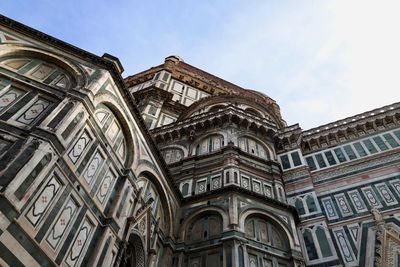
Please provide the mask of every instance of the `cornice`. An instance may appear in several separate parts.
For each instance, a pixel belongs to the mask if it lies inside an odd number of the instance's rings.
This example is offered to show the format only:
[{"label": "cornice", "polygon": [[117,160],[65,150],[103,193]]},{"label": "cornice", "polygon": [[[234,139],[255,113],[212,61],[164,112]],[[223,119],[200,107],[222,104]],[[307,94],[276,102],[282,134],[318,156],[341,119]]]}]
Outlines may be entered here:
[{"label": "cornice", "polygon": [[270,205],[284,209],[292,214],[295,220],[296,224],[300,223],[300,219],[297,212],[296,208],[293,206],[280,201],[254,192],[243,188],[239,186],[231,185],[223,187],[188,197],[185,197],[181,203],[186,204],[204,199],[206,199],[210,196],[214,197],[228,193],[234,192],[242,194],[246,196],[250,196],[259,200],[262,204]]},{"label": "cornice", "polygon": [[[168,165],[170,169],[181,168],[187,163],[192,163],[197,161],[201,161],[208,158],[216,156],[222,157],[225,153],[227,155],[226,158],[235,158],[238,162],[238,166],[241,164],[250,167],[254,167],[249,160],[245,159],[248,158],[260,164],[268,166],[262,169],[269,169],[271,170],[269,174],[273,174],[274,173],[273,169],[275,166],[275,170],[280,170],[280,164],[274,160],[261,158],[251,154],[243,151],[238,147],[232,144],[228,144],[227,146],[221,148],[221,149],[214,152],[201,155],[192,155],[185,158],[177,162],[172,163]],[[238,154],[239,158],[236,158]]]},{"label": "cornice", "polygon": [[266,102],[258,97],[250,96],[247,94],[241,94],[237,92],[232,93],[224,93],[212,95],[203,98],[197,101],[190,106],[177,120],[181,120],[191,116],[195,112],[202,108],[209,106],[213,104],[225,104],[242,103],[250,106],[256,109],[262,110],[268,114],[275,122],[280,128],[285,127],[284,122],[281,117],[280,111],[275,109],[274,103]]},{"label": "cornice", "polygon": [[275,135],[277,126],[272,121],[255,117],[232,105],[230,105],[225,107],[225,108],[215,112],[207,112],[167,125],[151,130],[151,133],[154,139],[160,141],[159,138],[166,140],[175,135],[182,136],[188,136],[193,137],[193,135],[198,133],[199,130],[203,130],[214,125],[222,125],[228,122],[243,125],[250,130],[261,131],[265,133],[269,133],[271,137]]},{"label": "cornice", "polygon": [[149,80],[153,77],[156,72],[163,70],[170,72],[173,79],[189,85],[197,89],[208,93],[212,95],[221,94],[233,94],[245,96],[264,105],[266,104],[271,105],[271,110],[273,113],[277,113],[278,119],[283,121],[280,114],[280,109],[275,100],[260,92],[254,90],[246,89],[220,78],[200,69],[186,63],[174,56],[166,58],[164,64],[162,64],[139,73],[125,78],[125,83],[127,87],[130,87]]},{"label": "cornice", "polygon": [[346,129],[360,125],[364,125],[368,122],[372,122],[378,119],[382,119],[388,116],[393,116],[396,114],[400,114],[400,102],[385,106],[368,111],[349,117],[314,128],[304,131],[303,132],[304,140],[306,140],[314,138],[318,138],[319,136],[346,130]]},{"label": "cornice", "polygon": [[172,99],[173,95],[173,94],[169,92],[159,88],[154,85],[150,85],[152,86],[146,88],[142,90],[137,91],[132,93],[133,97],[137,103],[140,103],[142,99],[145,99],[149,97],[156,98],[163,101],[167,100],[167,101]]},{"label": "cornice", "polygon": [[301,147],[304,154],[306,154],[315,152],[321,149],[324,149],[344,143],[395,127],[400,124],[400,103],[393,103],[395,104],[389,105],[366,112],[318,127],[305,131],[301,131],[301,128],[297,124],[278,131],[277,146],[279,152],[286,151]]},{"label": "cornice", "polygon": [[127,76],[129,77],[124,78],[124,82],[126,87],[129,88],[136,85],[147,81],[152,79],[155,73],[156,73],[164,69],[164,64],[163,64],[156,66],[144,71],[138,73],[133,75]]}]

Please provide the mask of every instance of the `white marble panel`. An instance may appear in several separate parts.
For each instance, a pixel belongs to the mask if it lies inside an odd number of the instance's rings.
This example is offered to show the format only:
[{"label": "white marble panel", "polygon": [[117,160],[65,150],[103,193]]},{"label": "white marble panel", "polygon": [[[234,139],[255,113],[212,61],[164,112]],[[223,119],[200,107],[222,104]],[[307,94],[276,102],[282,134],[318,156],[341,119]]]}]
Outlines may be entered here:
[{"label": "white marble panel", "polygon": [[66,230],[72,221],[78,209],[78,205],[71,197],[66,203],[66,204],[63,208],[63,209],[52,228],[48,234],[46,239],[50,246],[55,250],[60,243],[60,242],[66,231]]},{"label": "white marble panel", "polygon": [[89,241],[89,239],[94,228],[94,225],[86,218],[81,227],[76,237],[72,246],[69,251],[65,260],[65,261],[68,266],[74,267],[72,266],[77,266],[79,261],[81,257],[84,253],[82,253],[84,249]]},{"label": "white marble panel", "polygon": [[44,110],[50,105],[50,102],[46,100],[42,99],[38,99],[21,115],[17,118],[17,121],[27,125],[31,124],[35,119],[39,117]]},{"label": "white marble panel", "polygon": [[57,178],[53,176],[45,187],[41,192],[33,204],[25,215],[29,222],[34,226],[36,226],[39,222],[47,210],[59,191],[61,187],[61,183],[57,180]]}]

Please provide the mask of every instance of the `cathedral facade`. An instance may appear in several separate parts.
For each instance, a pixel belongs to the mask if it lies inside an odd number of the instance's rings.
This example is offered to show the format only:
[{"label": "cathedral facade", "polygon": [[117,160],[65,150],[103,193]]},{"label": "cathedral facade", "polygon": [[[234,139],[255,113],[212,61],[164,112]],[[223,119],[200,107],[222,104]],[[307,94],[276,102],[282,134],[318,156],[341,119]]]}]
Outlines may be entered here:
[{"label": "cathedral facade", "polygon": [[304,131],[298,124],[288,126],[282,117],[278,104],[265,94],[240,87],[188,64],[177,56],[166,57],[163,64],[122,79],[123,68],[117,57],[107,54],[99,57],[5,17],[0,17],[0,266],[125,266],[222,267],[377,266],[400,266],[400,102]]}]

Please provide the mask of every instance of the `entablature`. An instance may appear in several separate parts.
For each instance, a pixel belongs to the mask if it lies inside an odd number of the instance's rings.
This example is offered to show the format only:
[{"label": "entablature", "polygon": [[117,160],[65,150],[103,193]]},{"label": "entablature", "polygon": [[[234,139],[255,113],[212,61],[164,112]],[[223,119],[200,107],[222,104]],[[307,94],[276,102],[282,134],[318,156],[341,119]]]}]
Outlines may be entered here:
[{"label": "entablature", "polygon": [[283,153],[289,150],[291,150],[299,147],[301,143],[302,134],[302,130],[299,126],[299,124],[295,124],[290,126],[289,126],[279,130],[276,136],[276,143],[277,153]]}]

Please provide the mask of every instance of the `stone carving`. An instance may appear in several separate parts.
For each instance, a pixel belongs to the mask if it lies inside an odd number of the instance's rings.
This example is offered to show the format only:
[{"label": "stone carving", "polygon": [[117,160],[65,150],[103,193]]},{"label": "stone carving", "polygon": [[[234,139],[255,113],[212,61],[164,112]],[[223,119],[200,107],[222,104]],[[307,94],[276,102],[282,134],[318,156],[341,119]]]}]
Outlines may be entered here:
[{"label": "stone carving", "polygon": [[377,223],[381,223],[383,222],[383,218],[381,214],[378,209],[374,208],[370,210],[372,211],[371,212],[374,218],[374,219]]}]

